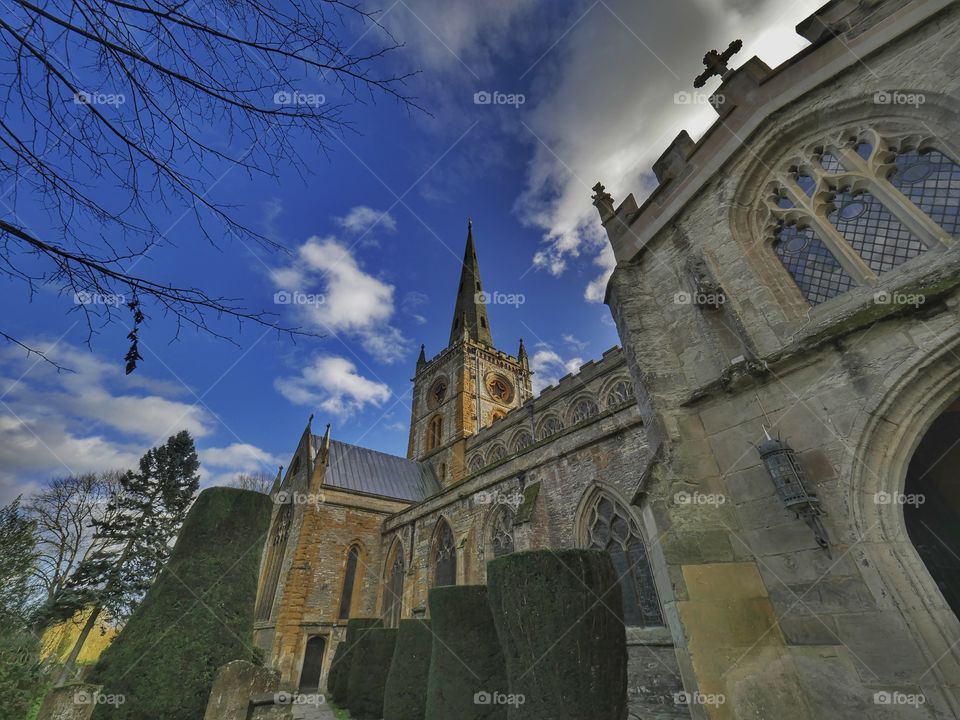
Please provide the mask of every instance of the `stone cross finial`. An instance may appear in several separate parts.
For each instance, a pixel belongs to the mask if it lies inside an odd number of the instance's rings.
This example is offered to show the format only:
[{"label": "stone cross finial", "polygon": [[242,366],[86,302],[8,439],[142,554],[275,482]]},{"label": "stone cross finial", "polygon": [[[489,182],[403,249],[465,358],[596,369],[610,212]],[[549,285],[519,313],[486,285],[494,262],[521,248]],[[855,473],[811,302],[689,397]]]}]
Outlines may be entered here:
[{"label": "stone cross finial", "polygon": [[732,57],[742,49],[743,44],[742,40],[738,39],[730,43],[726,50],[720,53],[715,50],[710,51],[703,57],[703,63],[706,67],[705,71],[695,79],[694,84],[695,88],[700,88],[704,86],[709,79],[714,76],[724,77],[730,70],[728,63]]}]

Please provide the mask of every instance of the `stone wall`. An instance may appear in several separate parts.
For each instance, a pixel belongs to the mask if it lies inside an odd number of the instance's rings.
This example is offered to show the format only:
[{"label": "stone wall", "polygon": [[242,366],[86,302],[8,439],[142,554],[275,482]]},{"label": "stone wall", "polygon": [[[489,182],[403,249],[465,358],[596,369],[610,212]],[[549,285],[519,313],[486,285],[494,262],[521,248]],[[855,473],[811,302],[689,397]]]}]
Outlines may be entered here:
[{"label": "stone wall", "polygon": [[[607,291],[648,428],[657,429],[650,446],[659,458],[638,488],[641,506],[661,540],[656,572],[677,602],[668,611],[687,691],[725,700],[693,707],[695,717],[862,718],[953,717],[960,713],[960,627],[905,539],[900,510],[879,505],[875,493],[902,491],[906,460],[936,412],[960,393],[960,383],[945,357],[960,345],[960,246],[950,243],[829,302],[811,308],[783,269],[751,215],[773,169],[820,135],[863,125],[913,126],[957,158],[958,55],[946,50],[960,40],[960,9],[954,4],[901,35],[928,8],[946,8],[946,3],[914,2],[873,27],[857,27],[856,42],[886,44],[840,64],[841,47],[824,45],[822,64],[815,53],[769,80],[786,89],[800,75],[823,73],[823,84],[759,123],[748,143],[722,165],[693,154],[693,167],[714,170],[682,209],[664,220],[641,210],[634,235],[643,245],[627,262],[623,254]],[[820,549],[810,528],[782,505],[756,450],[766,427],[793,446],[821,501],[831,553]],[[692,267],[701,268],[727,300],[719,310],[683,300],[698,288]],[[926,102],[915,107],[891,107],[874,102],[874,93],[899,89],[925,94]],[[926,301],[915,307],[874,301],[878,288],[922,295]],[[731,125],[747,124],[748,107],[736,107],[724,120]],[[657,207],[667,207],[683,187],[662,187]],[[884,702],[895,694],[923,699],[913,704]]]},{"label": "stone wall", "polygon": [[[573,547],[583,544],[582,529],[585,501],[598,487],[610,492],[628,505],[649,461],[645,429],[633,399],[610,406],[604,401],[613,385],[627,377],[623,353],[615,347],[599,361],[586,364],[579,374],[564,378],[560,383],[467,441],[471,453],[486,458],[488,449],[499,444],[507,446],[520,430],[536,427],[536,419],[549,412],[567,419],[574,399],[588,396],[596,401],[599,412],[579,423],[568,423],[554,435],[492,461],[442,493],[390,517],[383,526],[382,557],[400,543],[406,559],[403,605],[403,617],[426,607],[427,592],[434,583],[433,549],[438,521],[449,522],[455,538],[459,584],[483,584],[486,580],[486,562],[494,557],[490,534],[493,521],[505,503],[520,521],[513,528],[516,550]],[[675,703],[673,695],[683,691],[670,629],[629,630],[631,711],[644,718],[688,717],[688,709]],[[649,552],[657,552],[657,536],[647,534]],[[665,604],[672,601],[668,595],[660,597]]]}]

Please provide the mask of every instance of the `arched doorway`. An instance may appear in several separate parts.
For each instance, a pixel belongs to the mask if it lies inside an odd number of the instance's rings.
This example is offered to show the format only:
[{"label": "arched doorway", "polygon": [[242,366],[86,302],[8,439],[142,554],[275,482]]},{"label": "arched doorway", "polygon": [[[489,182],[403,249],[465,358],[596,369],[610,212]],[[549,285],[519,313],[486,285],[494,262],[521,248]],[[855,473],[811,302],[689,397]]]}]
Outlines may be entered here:
[{"label": "arched doorway", "polygon": [[326,642],[325,638],[318,636],[312,636],[307,641],[299,685],[300,692],[316,691],[319,687],[323,664]]},{"label": "arched doorway", "polygon": [[907,532],[921,559],[955,615],[960,616],[960,399],[937,417],[919,443],[909,463],[903,495],[894,500],[902,503]]}]

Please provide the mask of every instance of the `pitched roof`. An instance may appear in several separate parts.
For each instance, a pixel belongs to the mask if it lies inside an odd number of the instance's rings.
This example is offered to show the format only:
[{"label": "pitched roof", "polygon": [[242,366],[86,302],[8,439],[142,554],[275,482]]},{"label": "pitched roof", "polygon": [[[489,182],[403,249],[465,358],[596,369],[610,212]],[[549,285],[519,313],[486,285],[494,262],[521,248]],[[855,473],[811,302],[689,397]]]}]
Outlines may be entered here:
[{"label": "pitched roof", "polygon": [[330,439],[329,464],[325,472],[324,486],[356,491],[407,501],[418,502],[439,491],[440,487],[429,466],[419,462]]}]

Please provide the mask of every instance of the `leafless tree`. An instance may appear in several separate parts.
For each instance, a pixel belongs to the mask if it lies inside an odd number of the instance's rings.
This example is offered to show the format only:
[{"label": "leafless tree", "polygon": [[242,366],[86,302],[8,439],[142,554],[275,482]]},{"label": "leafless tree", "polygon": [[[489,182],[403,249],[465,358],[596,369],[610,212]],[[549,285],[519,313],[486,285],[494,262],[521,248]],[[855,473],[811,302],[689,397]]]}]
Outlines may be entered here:
[{"label": "leafless tree", "polygon": [[[74,298],[92,336],[106,323],[130,314],[128,372],[136,366],[139,327],[151,311],[174,318],[176,332],[187,326],[231,340],[234,332],[214,322],[220,318],[253,322],[295,335],[304,331],[279,324],[271,313],[245,307],[240,299],[216,296],[200,288],[148,276],[137,267],[149,251],[183,233],[180,221],[189,216],[196,235],[187,242],[208,241],[218,246],[225,238],[270,251],[280,249],[270,237],[239,220],[233,208],[215,201],[209,194],[231,168],[275,177],[281,166],[308,167],[304,154],[312,158],[326,151],[334,135],[350,127],[345,111],[351,105],[388,97],[410,110],[421,107],[405,88],[412,73],[394,70],[386,55],[398,46],[373,13],[352,0],[47,0],[12,0],[0,17],[0,183],[0,273],[22,284],[25,295],[49,285]],[[37,352],[2,329],[0,337]]]},{"label": "leafless tree", "polygon": [[275,477],[264,473],[240,473],[229,485],[236,488],[258,492],[268,495],[274,483]]},{"label": "leafless tree", "polygon": [[93,520],[106,521],[110,496],[118,490],[119,471],[57,477],[50,479],[41,490],[30,499],[26,507],[26,515],[36,523],[38,557],[34,570],[34,577],[43,605],[50,605],[60,596],[69,577],[79,563],[95,544]]}]

